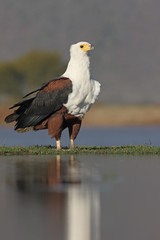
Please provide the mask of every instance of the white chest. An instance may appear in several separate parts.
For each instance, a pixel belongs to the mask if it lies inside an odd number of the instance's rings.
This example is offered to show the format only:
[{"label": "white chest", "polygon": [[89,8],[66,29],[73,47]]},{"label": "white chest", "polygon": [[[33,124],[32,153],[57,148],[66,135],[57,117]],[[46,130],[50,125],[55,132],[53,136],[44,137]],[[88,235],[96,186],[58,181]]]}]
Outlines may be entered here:
[{"label": "white chest", "polygon": [[81,116],[83,117],[85,113],[89,110],[91,106],[95,101],[100,91],[100,86],[99,82],[90,79],[90,69],[89,64],[90,66],[89,57],[85,55],[77,59],[76,57],[76,59],[72,57],[69,63],[66,71],[63,75],[64,77],[68,77],[72,82],[72,93],[69,94],[68,101],[64,106],[67,108],[69,113],[74,115],[77,116]]},{"label": "white chest", "polygon": [[71,94],[69,94],[68,101],[64,106],[67,108],[69,113],[74,115],[77,116],[81,116],[83,117],[84,115],[90,108],[95,101],[100,91],[100,85],[97,81],[93,80],[91,80],[87,82],[82,84],[73,84],[73,90]]}]

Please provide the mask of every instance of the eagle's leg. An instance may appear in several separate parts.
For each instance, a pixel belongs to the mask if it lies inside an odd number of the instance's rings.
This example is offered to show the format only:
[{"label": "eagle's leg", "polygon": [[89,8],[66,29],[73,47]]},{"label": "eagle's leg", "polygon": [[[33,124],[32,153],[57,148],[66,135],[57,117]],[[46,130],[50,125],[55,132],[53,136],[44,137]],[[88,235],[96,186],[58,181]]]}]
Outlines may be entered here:
[{"label": "eagle's leg", "polygon": [[82,120],[79,118],[75,118],[73,122],[71,123],[73,124],[68,125],[70,140],[70,148],[73,149],[74,147],[74,141],[77,136],[80,129]]},{"label": "eagle's leg", "polygon": [[70,148],[73,149],[74,147],[74,139],[70,139]]},{"label": "eagle's leg", "polygon": [[57,150],[60,150],[61,148],[61,143],[59,138],[57,141],[56,139],[56,146]]},{"label": "eagle's leg", "polygon": [[56,146],[57,150],[60,150],[61,148],[61,143],[60,141],[62,132],[64,128],[63,125],[63,115],[61,114],[57,114],[53,115],[49,118],[48,123],[48,132],[50,136],[51,134],[51,137],[56,139]]}]

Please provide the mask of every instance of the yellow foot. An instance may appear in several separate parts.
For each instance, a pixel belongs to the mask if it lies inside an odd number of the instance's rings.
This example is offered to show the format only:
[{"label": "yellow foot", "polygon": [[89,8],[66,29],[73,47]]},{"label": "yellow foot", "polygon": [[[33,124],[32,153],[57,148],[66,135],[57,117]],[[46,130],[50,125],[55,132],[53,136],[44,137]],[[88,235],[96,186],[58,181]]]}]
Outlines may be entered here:
[{"label": "yellow foot", "polygon": [[56,143],[57,150],[60,150],[61,149],[61,145],[60,140],[57,140]]},{"label": "yellow foot", "polygon": [[70,148],[73,149],[74,147],[74,140],[72,139],[70,139]]}]

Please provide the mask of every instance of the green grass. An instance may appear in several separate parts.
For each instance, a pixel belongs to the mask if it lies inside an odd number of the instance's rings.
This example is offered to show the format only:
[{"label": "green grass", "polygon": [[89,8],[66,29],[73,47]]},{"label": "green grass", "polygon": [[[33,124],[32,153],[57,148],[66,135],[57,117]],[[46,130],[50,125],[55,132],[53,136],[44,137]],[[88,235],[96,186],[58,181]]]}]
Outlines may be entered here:
[{"label": "green grass", "polygon": [[79,154],[83,153],[90,154],[125,154],[140,155],[151,154],[156,155],[160,155],[160,147],[155,147],[143,145],[141,146],[126,146],[106,147],[76,147],[76,148],[72,150],[68,148],[64,148],[61,150],[57,151],[55,147],[49,146],[40,146],[20,147],[12,147],[0,146],[0,155],[43,155],[62,154]]}]

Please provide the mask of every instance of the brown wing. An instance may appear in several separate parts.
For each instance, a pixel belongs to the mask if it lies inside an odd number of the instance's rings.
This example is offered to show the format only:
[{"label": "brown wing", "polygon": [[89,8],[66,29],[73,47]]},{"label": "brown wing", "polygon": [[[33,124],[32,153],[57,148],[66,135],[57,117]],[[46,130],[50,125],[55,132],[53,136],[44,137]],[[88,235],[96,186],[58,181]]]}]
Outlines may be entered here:
[{"label": "brown wing", "polygon": [[28,127],[35,126],[39,124],[61,108],[68,100],[68,96],[72,91],[72,83],[70,79],[66,78],[60,78],[51,81],[45,84],[39,89],[28,94],[25,96],[28,96],[35,92],[38,92],[35,97],[25,100],[16,104],[12,107],[10,108],[18,107],[18,109],[12,114],[6,117],[5,121],[7,122],[16,121],[15,129]]}]

